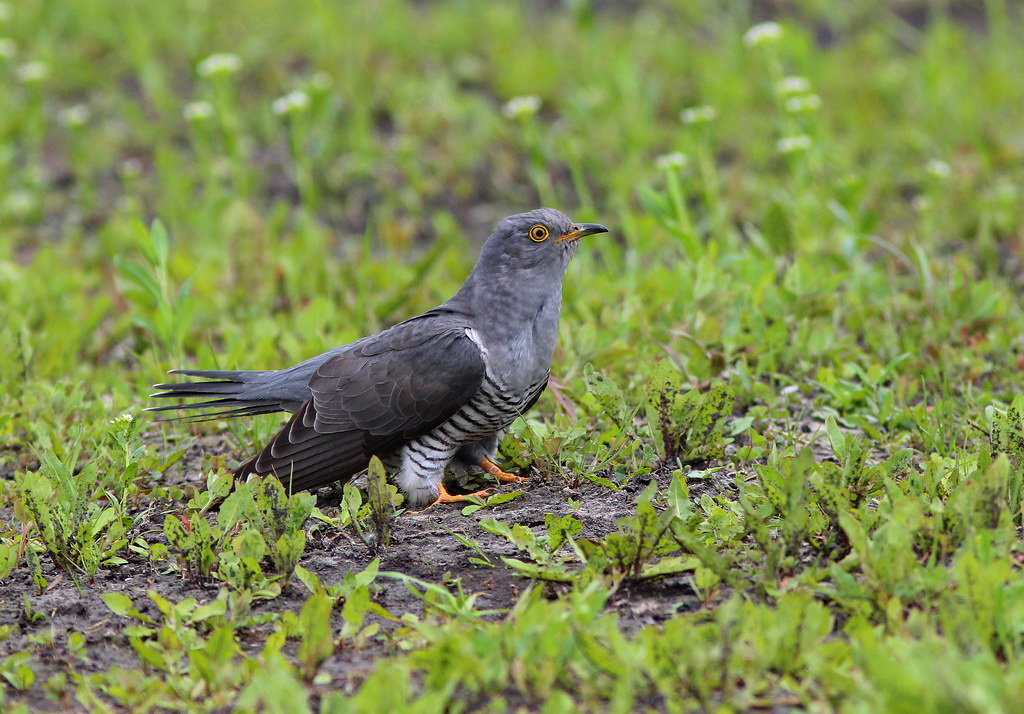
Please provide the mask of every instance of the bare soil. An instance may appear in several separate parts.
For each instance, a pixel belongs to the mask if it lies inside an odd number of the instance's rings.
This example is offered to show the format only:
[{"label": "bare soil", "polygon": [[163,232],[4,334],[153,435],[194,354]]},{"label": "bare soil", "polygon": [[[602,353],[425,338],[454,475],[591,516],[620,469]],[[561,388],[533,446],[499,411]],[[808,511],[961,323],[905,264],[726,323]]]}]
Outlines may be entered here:
[{"label": "bare soil", "polygon": [[[36,649],[36,684],[22,699],[35,711],[77,709],[76,702],[55,703],[45,697],[38,685],[53,675],[73,669],[83,673],[105,671],[112,667],[138,668],[141,664],[122,629],[129,621],[111,612],[100,597],[107,592],[129,594],[140,611],[156,615],[156,608],[145,595],[150,589],[175,603],[192,596],[202,603],[216,599],[220,584],[189,581],[163,563],[154,564],[143,557],[125,550],[129,563],[100,571],[92,580],[76,582],[43,555],[42,564],[47,587],[39,593],[26,566],[18,568],[0,590],[0,622],[17,625],[11,637],[0,643],[0,659],[26,648],[34,640],[53,632],[52,645]],[[510,543],[478,527],[479,521],[490,516],[511,524],[542,527],[546,513],[569,514],[568,497],[581,503],[572,513],[584,526],[583,536],[597,539],[614,530],[617,519],[634,513],[635,498],[648,483],[633,482],[618,491],[587,482],[575,490],[543,474],[523,473],[533,477],[528,484],[502,485],[501,491],[521,489],[526,493],[510,502],[463,516],[460,505],[441,505],[395,518],[390,546],[379,553],[381,571],[396,571],[430,582],[460,581],[465,593],[478,593],[477,608],[508,609],[531,582],[503,565],[501,556],[522,556]],[[632,630],[702,606],[684,577],[623,585],[608,604]],[[375,556],[350,530],[319,529],[309,539],[301,564],[329,585],[365,568]],[[320,688],[353,691],[370,671],[374,659],[388,650],[385,638],[361,649],[342,648],[321,667],[332,678]],[[185,458],[161,477],[160,485],[205,488],[202,460],[228,449],[226,437],[202,437],[189,450]],[[375,600],[394,615],[422,612],[422,602],[399,580],[380,576],[375,583]],[[162,531],[163,515],[185,505],[154,502],[140,504],[137,523],[128,539],[141,535],[150,543],[165,542]],[[297,611],[309,593],[294,577],[275,599],[254,603],[254,614]],[[469,562],[475,553],[460,544],[451,530],[474,539],[495,565],[490,569]],[[241,646],[258,652],[270,626],[243,628]],[[67,647],[69,632],[82,633],[89,659],[84,663],[73,658]],[[328,514],[338,502],[338,488],[318,492],[318,506]],[[731,476],[724,476],[716,483],[709,479],[698,486],[705,489],[731,488]],[[672,474],[666,469],[654,477],[666,488]],[[0,520],[15,522],[10,509],[2,509]],[[0,478],[9,479],[13,476],[6,468]]]}]

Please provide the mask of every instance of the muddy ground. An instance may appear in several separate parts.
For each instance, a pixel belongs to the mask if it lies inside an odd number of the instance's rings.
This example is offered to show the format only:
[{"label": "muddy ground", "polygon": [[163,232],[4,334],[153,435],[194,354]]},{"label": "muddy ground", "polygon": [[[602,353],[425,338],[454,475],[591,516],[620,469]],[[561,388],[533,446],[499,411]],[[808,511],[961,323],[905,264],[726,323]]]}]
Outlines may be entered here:
[{"label": "muddy ground", "polygon": [[[523,556],[509,542],[478,527],[481,520],[492,517],[512,525],[543,526],[545,514],[573,514],[584,526],[583,537],[598,539],[615,529],[616,519],[632,514],[636,497],[649,482],[634,481],[618,491],[588,482],[573,490],[558,478],[527,471],[530,483],[501,486],[500,491],[524,490],[523,495],[513,501],[463,516],[462,505],[441,505],[395,518],[391,545],[379,554],[381,571],[395,571],[434,583],[460,581],[465,593],[478,593],[478,609],[508,609],[531,582],[502,565],[501,556]],[[192,596],[204,603],[215,598],[221,584],[197,582],[127,550],[128,564],[102,569],[93,580],[77,582],[57,568],[45,554],[42,558],[46,589],[39,593],[27,566],[19,567],[0,588],[0,622],[16,625],[11,637],[0,643],[0,660],[48,637],[53,644],[36,648],[36,686],[22,698],[35,711],[53,710],[56,703],[46,698],[38,686],[51,676],[72,669],[84,673],[104,671],[112,667],[140,668],[140,663],[122,628],[130,622],[111,612],[100,597],[106,593],[127,593],[141,612],[157,612],[145,593],[152,589],[175,603]],[[609,601],[609,608],[621,616],[624,627],[632,630],[702,606],[685,577],[674,577],[621,587]],[[362,571],[375,556],[349,528],[342,530],[323,528],[313,532],[300,563],[326,583],[339,582],[346,574]],[[331,676],[320,688],[353,691],[370,670],[376,656],[387,652],[387,644],[378,642],[361,649],[343,648],[326,661],[321,670]],[[228,450],[225,437],[204,437],[191,446],[185,458],[166,472],[160,484],[203,489],[206,483],[202,463],[215,453]],[[402,581],[380,576],[375,583],[376,601],[394,615],[422,612],[422,601],[411,594]],[[185,504],[142,503],[130,539],[141,534],[149,543],[165,542],[162,524],[165,513],[180,510]],[[294,577],[276,598],[254,604],[254,614],[297,610],[310,594]],[[489,569],[469,562],[476,554],[450,534],[454,530],[476,540],[495,566]],[[731,489],[734,474],[723,472],[693,485],[695,497],[704,489]],[[84,663],[73,658],[67,647],[67,633],[82,632],[89,659]],[[317,505],[328,514],[338,505],[339,488],[320,490]],[[245,632],[254,651],[258,650],[272,626],[247,628]],[[671,470],[663,467],[654,477],[664,489],[671,479]],[[11,509],[2,509],[0,520],[15,523]],[[580,508],[570,511],[568,498],[580,502]],[[12,479],[12,468],[5,468],[0,478]],[[76,702],[65,702],[64,707],[77,708]]]}]

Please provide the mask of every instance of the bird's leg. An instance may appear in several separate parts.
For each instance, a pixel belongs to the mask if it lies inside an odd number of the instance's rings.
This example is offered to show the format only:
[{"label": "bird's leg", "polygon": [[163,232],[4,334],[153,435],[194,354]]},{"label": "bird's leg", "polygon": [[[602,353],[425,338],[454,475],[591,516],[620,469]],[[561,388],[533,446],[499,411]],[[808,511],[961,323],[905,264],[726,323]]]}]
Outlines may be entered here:
[{"label": "bird's leg", "polygon": [[529,481],[528,478],[509,473],[502,470],[495,464],[487,458],[481,458],[477,463],[484,471],[493,476],[499,481],[505,483],[524,483]]},{"label": "bird's leg", "polygon": [[442,482],[439,486],[439,494],[437,499],[432,505],[451,503],[456,503],[468,501],[470,497],[484,498],[493,494],[494,489],[486,489],[469,494],[463,495],[453,495],[448,492]]}]

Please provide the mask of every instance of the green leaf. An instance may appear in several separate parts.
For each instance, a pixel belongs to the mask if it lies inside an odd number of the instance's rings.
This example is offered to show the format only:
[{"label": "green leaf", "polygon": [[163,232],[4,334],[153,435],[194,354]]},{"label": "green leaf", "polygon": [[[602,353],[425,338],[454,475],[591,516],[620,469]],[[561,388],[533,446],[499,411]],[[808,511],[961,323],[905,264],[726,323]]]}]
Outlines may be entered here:
[{"label": "green leaf", "polygon": [[240,558],[250,557],[258,561],[262,559],[268,550],[263,537],[259,532],[252,528],[246,528],[232,539],[232,551]]},{"label": "green leaf", "polygon": [[132,599],[126,595],[118,593],[108,593],[101,595],[101,598],[108,607],[116,614],[123,616],[129,616],[129,611],[133,609],[134,605]]},{"label": "green leaf", "polygon": [[525,492],[521,490],[515,491],[503,492],[488,496],[486,500],[480,503],[474,503],[465,507],[461,511],[462,515],[469,515],[483,509],[507,503],[523,496]]},{"label": "green leaf", "polygon": [[148,644],[138,636],[129,636],[129,642],[144,663],[157,670],[164,672],[168,671],[168,665],[161,653],[156,649]]},{"label": "green leaf", "polygon": [[133,600],[128,596],[120,593],[105,593],[100,597],[112,612],[123,617],[129,617],[150,625],[156,625],[155,621],[150,617],[134,608]]},{"label": "green leaf", "polygon": [[396,489],[388,484],[385,467],[378,457],[374,456],[370,461],[367,474],[367,482],[368,504],[370,508],[370,517],[373,529],[375,550],[385,548],[390,544],[391,534],[391,523],[394,516],[394,510],[392,494]]},{"label": "green leaf", "polygon": [[284,534],[275,542],[274,555],[275,565],[281,573],[287,576],[291,574],[301,558],[305,549],[306,539],[306,533],[300,530]]},{"label": "green leaf", "polygon": [[145,236],[148,240],[145,239],[140,243],[144,253],[152,265],[162,267],[167,265],[169,254],[169,240],[167,231],[162,221],[157,218],[151,222],[149,230]]},{"label": "green leaf", "polygon": [[341,613],[345,624],[341,635],[348,636],[358,631],[370,610],[371,602],[369,588],[362,586],[352,591],[346,598]]},{"label": "green leaf", "polygon": [[840,429],[833,415],[829,414],[826,418],[826,430],[828,434],[831,447],[837,459],[841,464],[846,459],[847,451],[847,437]]},{"label": "green leaf", "polygon": [[334,637],[330,622],[330,615],[333,608],[333,601],[324,594],[314,594],[303,604],[298,616],[298,622],[301,639],[298,654],[303,666],[303,672],[306,679],[311,680],[322,661],[334,652]]},{"label": "green leaf", "polygon": [[138,263],[132,260],[123,258],[119,256],[114,256],[114,263],[121,275],[146,293],[158,304],[162,298],[162,290],[156,280],[148,270]]},{"label": "green leaf", "polygon": [[761,232],[769,246],[777,254],[783,254],[791,252],[794,247],[794,232],[786,208],[781,202],[776,200],[771,203],[767,211],[762,224]]},{"label": "green leaf", "polygon": [[230,662],[239,651],[235,641],[235,632],[232,625],[223,625],[215,628],[207,640],[203,650],[214,663],[223,664]]},{"label": "green leaf", "polygon": [[700,560],[694,556],[673,556],[664,558],[653,564],[648,564],[644,566],[640,573],[641,577],[650,578],[667,576],[694,570],[702,565]]},{"label": "green leaf", "polygon": [[171,546],[179,551],[186,552],[191,550],[195,544],[195,539],[190,531],[186,531],[185,527],[179,518],[172,514],[166,514],[164,522],[164,534]]},{"label": "green leaf", "polygon": [[224,597],[219,597],[205,605],[201,605],[195,608],[190,617],[190,621],[195,622],[201,622],[213,618],[223,617],[227,612],[227,601]]},{"label": "green leaf", "polygon": [[521,575],[531,578],[559,582],[573,582],[576,576],[571,572],[553,567],[543,566],[509,557],[502,557],[502,561],[508,566]]},{"label": "green leaf", "polygon": [[583,524],[571,515],[558,516],[548,513],[545,517],[545,525],[548,535],[548,541],[547,548],[549,552],[554,553],[558,551],[567,539],[579,535],[583,530]]}]

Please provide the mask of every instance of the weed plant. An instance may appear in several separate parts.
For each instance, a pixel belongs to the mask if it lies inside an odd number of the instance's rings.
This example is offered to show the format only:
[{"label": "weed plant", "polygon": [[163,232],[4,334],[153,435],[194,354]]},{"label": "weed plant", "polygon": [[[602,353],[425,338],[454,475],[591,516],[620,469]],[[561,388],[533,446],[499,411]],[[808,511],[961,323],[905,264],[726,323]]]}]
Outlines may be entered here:
[{"label": "weed plant", "polygon": [[[57,3],[0,2],[0,595],[0,709],[130,711],[743,711],[1017,711],[1024,694],[1024,515],[1024,316],[1020,302],[1024,253],[1024,18],[1016,2],[895,2],[750,4],[671,0],[642,3],[292,3],[270,0],[186,4],[68,0]],[[281,423],[276,415],[234,423],[163,424],[141,415],[149,385],[174,366],[274,368],[291,364],[432,307],[457,289],[496,219],[543,204],[610,225],[612,233],[582,245],[568,276],[551,388],[505,439],[499,461],[534,480],[465,506],[409,515],[379,467],[338,494],[286,494],[274,478],[232,484],[231,468]]]}]

